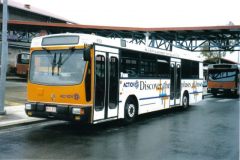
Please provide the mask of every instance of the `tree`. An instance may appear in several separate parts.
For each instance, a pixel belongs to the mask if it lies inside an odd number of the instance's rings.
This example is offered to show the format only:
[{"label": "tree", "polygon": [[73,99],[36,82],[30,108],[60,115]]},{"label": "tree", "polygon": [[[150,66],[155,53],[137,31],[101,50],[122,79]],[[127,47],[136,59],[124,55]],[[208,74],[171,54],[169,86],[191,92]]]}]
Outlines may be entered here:
[{"label": "tree", "polygon": [[204,43],[202,49],[201,48],[201,52],[200,54],[208,59],[215,59],[219,62],[217,63],[220,63],[220,60],[221,58],[226,56],[226,51],[210,51],[210,48],[208,43]]},{"label": "tree", "polygon": [[[200,54],[208,59],[216,59],[216,63],[218,61],[219,64],[221,59],[221,58],[226,56],[227,51],[210,51],[210,48],[209,43],[205,42],[202,47],[201,52]],[[237,43],[236,42],[235,40],[234,40],[229,40],[228,43],[232,45]],[[234,23],[230,21],[229,22],[227,25],[232,26],[234,25]],[[234,51],[229,51],[231,52],[227,52],[231,54]]]}]

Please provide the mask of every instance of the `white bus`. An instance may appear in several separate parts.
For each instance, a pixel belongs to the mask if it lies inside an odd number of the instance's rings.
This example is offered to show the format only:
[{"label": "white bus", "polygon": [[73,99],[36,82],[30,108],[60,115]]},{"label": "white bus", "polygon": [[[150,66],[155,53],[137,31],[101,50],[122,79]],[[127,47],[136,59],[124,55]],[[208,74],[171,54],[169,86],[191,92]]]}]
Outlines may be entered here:
[{"label": "white bus", "polygon": [[31,54],[28,84],[27,98],[28,102],[25,107],[27,115],[35,117],[41,117],[70,120],[81,121],[91,123],[97,123],[117,119],[123,119],[127,122],[132,122],[136,116],[147,113],[180,106],[186,108],[191,104],[198,102],[202,100],[203,86],[203,69],[202,62],[197,58],[191,58],[170,52],[135,44],[129,43],[123,40],[106,38],[94,35],[82,34],[68,34],[59,34],[40,37],[33,39],[31,45]]}]

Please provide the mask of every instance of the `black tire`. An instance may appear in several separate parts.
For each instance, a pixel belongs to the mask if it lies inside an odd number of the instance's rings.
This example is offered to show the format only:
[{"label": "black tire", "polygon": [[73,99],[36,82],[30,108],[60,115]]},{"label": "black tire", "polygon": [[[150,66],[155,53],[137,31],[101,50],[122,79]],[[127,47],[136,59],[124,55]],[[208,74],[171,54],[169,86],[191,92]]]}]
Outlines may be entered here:
[{"label": "black tire", "polygon": [[131,123],[135,120],[137,113],[137,105],[135,101],[131,98],[128,98],[125,104],[124,115],[125,113],[124,121],[127,123]]},{"label": "black tire", "polygon": [[215,92],[212,93],[214,97],[217,97],[217,93]]},{"label": "black tire", "polygon": [[182,100],[182,108],[185,109],[189,108],[189,97],[187,93],[184,93]]},{"label": "black tire", "polygon": [[235,92],[231,94],[231,97],[235,98],[239,98],[239,95],[237,91],[235,91]]}]

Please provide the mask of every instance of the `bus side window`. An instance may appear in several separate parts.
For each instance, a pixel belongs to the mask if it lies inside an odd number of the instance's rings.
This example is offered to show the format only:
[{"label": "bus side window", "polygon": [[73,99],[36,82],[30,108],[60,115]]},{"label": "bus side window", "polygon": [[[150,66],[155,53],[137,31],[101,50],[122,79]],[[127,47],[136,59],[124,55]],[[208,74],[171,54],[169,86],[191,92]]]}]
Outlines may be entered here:
[{"label": "bus side window", "polygon": [[21,53],[17,55],[17,63],[20,64],[28,64],[29,62],[29,54],[25,53]]},{"label": "bus side window", "polygon": [[136,77],[138,72],[138,64],[137,60],[133,59],[131,59],[123,58],[121,61],[121,67],[122,65],[121,72],[122,72],[129,75],[127,76],[129,77]]},{"label": "bus side window", "polygon": [[188,60],[182,60],[182,78],[185,79],[183,78],[188,79],[186,78],[191,79],[198,79],[199,77],[199,62],[192,61]]},{"label": "bus side window", "polygon": [[17,63],[19,64],[23,63],[21,61],[21,54],[18,54],[17,57]]},{"label": "bus side window", "polygon": [[139,52],[126,50],[122,50],[121,54],[121,58],[122,56],[120,63],[121,61],[121,66],[120,71],[122,76],[131,78],[132,77],[136,77],[138,76],[139,64],[139,56],[140,56]]},{"label": "bus side window", "polygon": [[157,57],[156,63],[157,62],[156,66],[157,64],[156,69],[157,67],[156,73],[157,77],[164,78],[170,78],[170,59],[169,57],[157,56]]},{"label": "bus side window", "polygon": [[155,77],[156,75],[156,63],[155,61],[147,60],[143,60],[142,58],[140,69],[140,73],[141,77]]}]

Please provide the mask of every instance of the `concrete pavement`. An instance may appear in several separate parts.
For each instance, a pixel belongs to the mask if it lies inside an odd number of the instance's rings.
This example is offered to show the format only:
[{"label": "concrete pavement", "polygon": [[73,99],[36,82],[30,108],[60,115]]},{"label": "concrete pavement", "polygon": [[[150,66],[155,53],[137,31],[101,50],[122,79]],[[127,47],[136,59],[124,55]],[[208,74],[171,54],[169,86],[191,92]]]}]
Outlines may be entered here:
[{"label": "concrete pavement", "polygon": [[25,107],[24,105],[26,101],[26,79],[21,78],[13,76],[8,76],[7,78],[6,85],[5,102],[4,100],[5,105],[4,110],[5,108],[6,114],[4,115],[0,115],[0,129],[5,128],[21,125],[23,125],[40,122],[46,119],[35,118],[29,117],[25,114]]},{"label": "concrete pavement", "polygon": [[16,106],[7,106],[4,108],[6,112],[6,114],[4,115],[0,115],[0,129],[5,128],[11,127],[19,125],[23,125],[45,121],[45,119],[41,118],[36,118],[28,117],[25,113],[25,106],[23,105],[20,105]]}]

